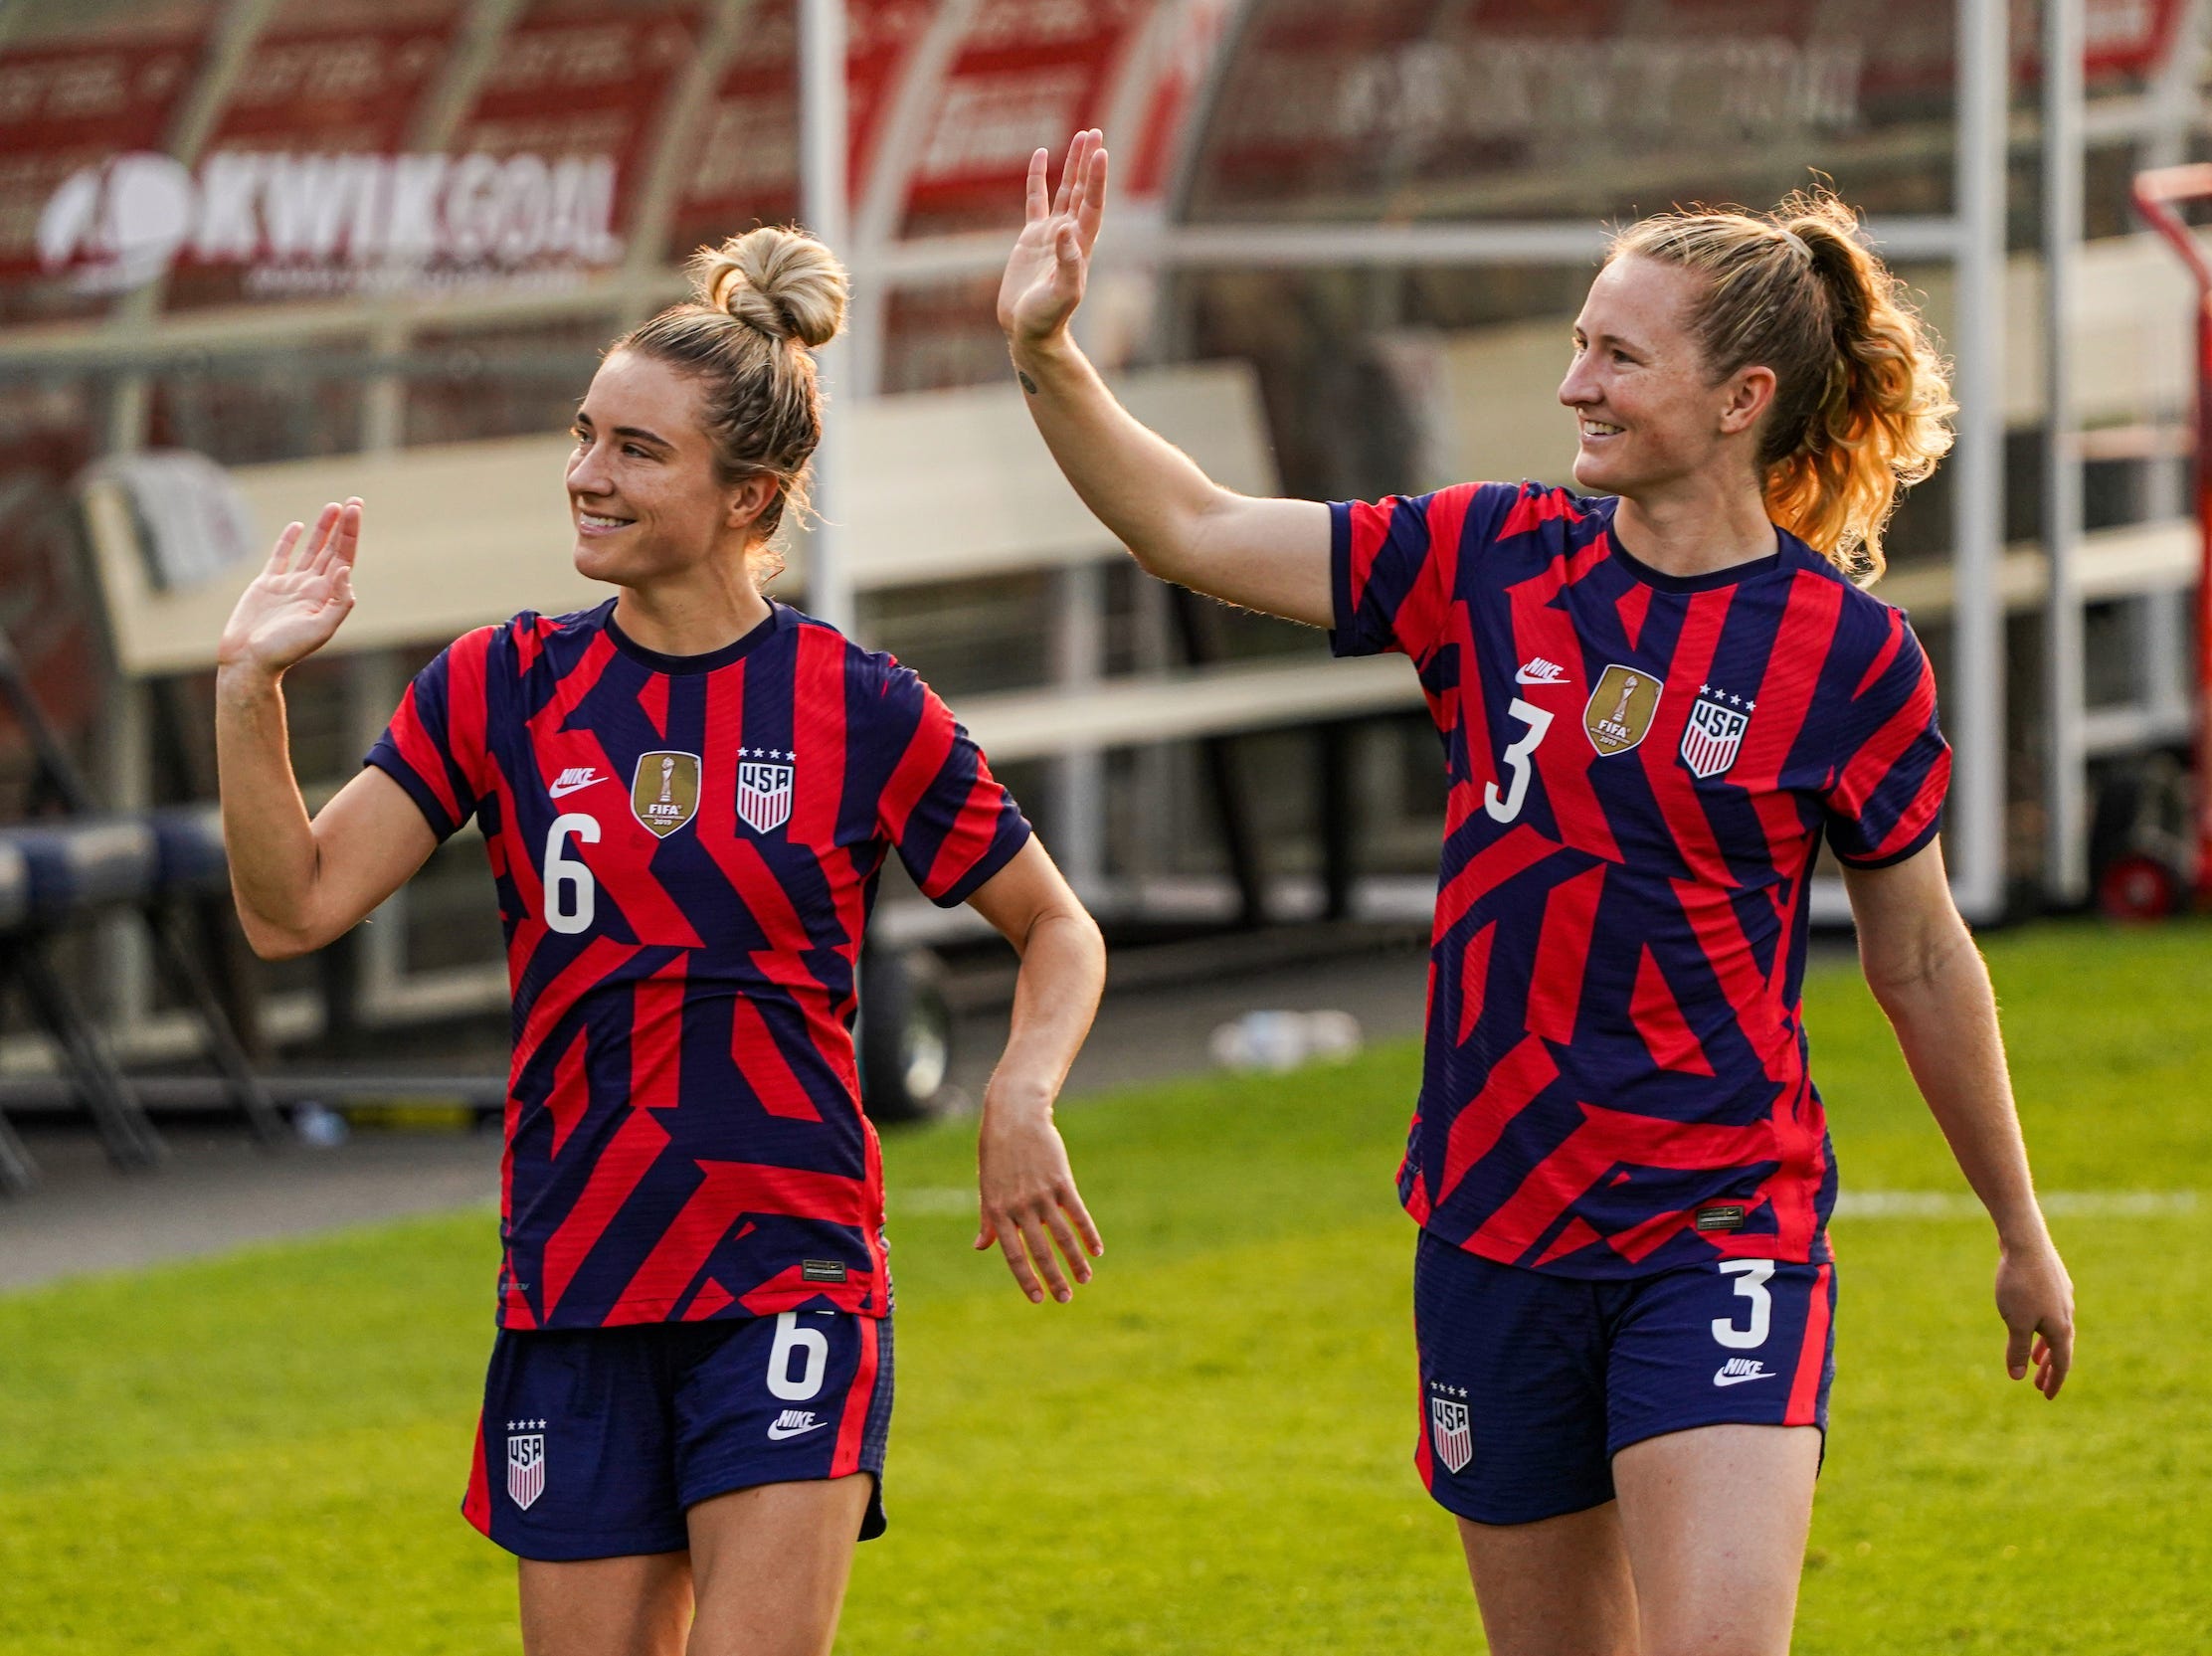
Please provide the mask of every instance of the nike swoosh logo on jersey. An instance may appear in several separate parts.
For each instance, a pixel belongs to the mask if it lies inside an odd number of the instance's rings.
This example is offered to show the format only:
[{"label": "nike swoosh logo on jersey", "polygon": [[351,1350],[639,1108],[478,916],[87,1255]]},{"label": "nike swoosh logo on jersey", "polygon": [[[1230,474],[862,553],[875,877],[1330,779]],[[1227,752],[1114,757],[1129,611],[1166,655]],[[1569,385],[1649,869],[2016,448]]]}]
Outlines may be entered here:
[{"label": "nike swoosh logo on jersey", "polygon": [[805,1417],[809,1423],[788,1425],[789,1414],[771,1425],[766,1433],[770,1440],[783,1440],[822,1429],[830,1423],[826,1420],[814,1420],[811,1415]]},{"label": "nike swoosh logo on jersey", "polygon": [[1763,1365],[1755,1362],[1746,1364],[1744,1360],[1733,1360],[1714,1375],[1713,1383],[1717,1386],[1726,1386],[1763,1379],[1778,1378],[1776,1373],[1764,1370]]},{"label": "nike swoosh logo on jersey", "polygon": [[567,770],[548,787],[550,797],[557,798],[608,779],[596,772],[596,766]]},{"label": "nike swoosh logo on jersey", "polygon": [[1566,672],[1560,665],[1542,657],[1537,657],[1521,666],[1516,675],[1517,682],[1524,685],[1561,683],[1566,681]]}]

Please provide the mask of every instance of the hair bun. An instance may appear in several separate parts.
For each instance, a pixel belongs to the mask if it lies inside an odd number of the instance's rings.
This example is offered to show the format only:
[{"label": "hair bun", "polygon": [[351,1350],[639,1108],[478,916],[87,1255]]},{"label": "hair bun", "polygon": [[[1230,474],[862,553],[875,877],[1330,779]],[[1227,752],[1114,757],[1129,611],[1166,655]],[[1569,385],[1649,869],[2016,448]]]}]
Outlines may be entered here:
[{"label": "hair bun", "polygon": [[776,339],[796,339],[811,347],[821,347],[836,336],[843,324],[849,283],[842,263],[823,243],[796,229],[768,225],[726,240],[719,248],[700,248],[689,264],[696,299]]}]

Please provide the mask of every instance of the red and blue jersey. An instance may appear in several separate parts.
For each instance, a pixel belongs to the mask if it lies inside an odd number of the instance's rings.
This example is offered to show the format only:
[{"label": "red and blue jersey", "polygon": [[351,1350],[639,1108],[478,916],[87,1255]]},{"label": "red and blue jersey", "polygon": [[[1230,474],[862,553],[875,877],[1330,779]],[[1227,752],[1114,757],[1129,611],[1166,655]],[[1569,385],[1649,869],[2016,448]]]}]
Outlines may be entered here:
[{"label": "red and blue jersey", "polygon": [[665,656],[621,633],[609,603],[558,619],[529,614],[466,634],[423,669],[368,759],[406,789],[442,840],[475,815],[483,831],[507,942],[513,1038],[502,1183],[501,1327],[572,1328],[768,1315],[810,1305],[880,1317],[888,1310],[879,1146],[859,1106],[852,1028],[857,954],[886,854],[894,849],[924,893],[942,905],[963,901],[1020,850],[1031,829],[947,707],[909,669],[781,605],[747,637],[708,656]]},{"label": "red and blue jersey", "polygon": [[1342,655],[1400,650],[1414,660],[1445,749],[1449,794],[1433,935],[1423,1083],[1399,1180],[1404,1206],[1439,1238],[1504,1263],[1592,1278],[1631,1277],[1721,1256],[1822,1261],[1836,1172],[1799,1013],[1812,866],[1822,835],[1840,861],[1865,868],[1905,859],[1935,837],[1949,770],[1930,666],[1903,614],[1851,585],[1826,559],[1784,531],[1773,555],[1696,577],[1672,577],[1640,564],[1612,535],[1615,501],[1533,485],[1468,484],[1419,497],[1333,506],[1334,648]]}]

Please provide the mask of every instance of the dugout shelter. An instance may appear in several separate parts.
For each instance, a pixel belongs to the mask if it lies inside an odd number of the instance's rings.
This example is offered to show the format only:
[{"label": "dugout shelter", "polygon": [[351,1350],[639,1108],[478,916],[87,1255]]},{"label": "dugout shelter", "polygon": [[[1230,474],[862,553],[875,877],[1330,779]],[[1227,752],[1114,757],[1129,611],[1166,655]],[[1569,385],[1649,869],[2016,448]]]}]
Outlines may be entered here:
[{"label": "dugout shelter", "polygon": [[[1608,225],[1680,200],[1771,201],[1820,170],[1869,214],[1869,234],[1925,294],[1957,367],[1959,446],[1899,517],[1886,595],[1910,606],[1936,661],[1958,765],[1945,845],[1962,908],[1987,921],[2031,891],[2070,904],[2085,890],[2095,788],[2187,736],[2186,282],[2126,216],[2123,178],[2206,148],[2206,0],[17,0],[0,18],[0,603],[42,694],[121,809],[203,797],[212,783],[201,729],[212,637],[245,570],[189,551],[169,451],[212,458],[246,543],[336,493],[369,497],[370,555],[342,647],[294,676],[301,773],[331,788],[354,766],[414,666],[466,625],[586,600],[566,566],[557,436],[604,340],[679,293],[682,256],[737,227],[798,216],[838,245],[855,276],[853,326],[824,360],[836,404],[816,531],[794,538],[786,594],[909,659],[945,691],[1013,781],[1088,899],[1128,925],[1424,913],[1442,792],[1413,677],[1382,662],[1329,663],[1312,634],[1186,601],[1135,575],[1061,485],[1010,388],[990,305],[1031,148],[1097,123],[1115,148],[1117,197],[1082,328],[1139,409],[1236,486],[1362,497],[1483,475],[1566,479],[1571,423],[1552,410],[1565,333]],[[269,972],[263,1035],[289,1044],[496,1004],[505,992],[474,850],[454,847],[366,930],[346,962]],[[74,962],[129,1053],[157,1058],[190,1033],[159,998],[143,938],[108,923]],[[37,1068],[37,1042],[0,1042],[0,1071]],[[893,904],[888,930],[937,925]]]}]

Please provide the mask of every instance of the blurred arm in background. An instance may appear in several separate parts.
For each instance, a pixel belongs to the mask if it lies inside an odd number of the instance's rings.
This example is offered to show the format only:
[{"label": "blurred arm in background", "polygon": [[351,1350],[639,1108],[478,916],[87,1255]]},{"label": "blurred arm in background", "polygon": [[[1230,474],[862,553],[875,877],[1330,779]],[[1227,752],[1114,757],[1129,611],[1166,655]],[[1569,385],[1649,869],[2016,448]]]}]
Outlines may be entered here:
[{"label": "blurred arm in background", "polygon": [[251,946],[265,959],[286,959],[320,948],[365,918],[425,862],[438,843],[429,824],[403,789],[381,770],[363,769],[310,821],[291,766],[281,685],[282,673],[329,641],[354,603],[349,572],[358,549],[361,501],[326,505],[309,537],[295,521],[280,534],[268,565],[242,595],[218,646],[216,727],[224,832],[238,912]]},{"label": "blurred arm in background", "polygon": [[1119,405],[1071,337],[1069,323],[1083,293],[1104,208],[1108,159],[1099,131],[1078,132],[1069,148],[1056,198],[1047,197],[1048,155],[1041,148],[1032,156],[1026,183],[1026,223],[1009,259],[998,300],[998,315],[1032,416],[1054,459],[1087,506],[1151,574],[1226,601],[1317,627],[1333,625],[1329,508],[1317,501],[1249,498],[1215,484],[1183,453],[1135,420]]}]

